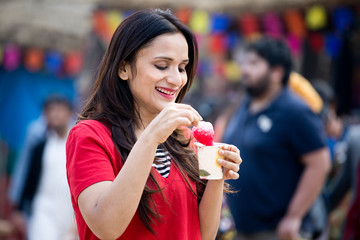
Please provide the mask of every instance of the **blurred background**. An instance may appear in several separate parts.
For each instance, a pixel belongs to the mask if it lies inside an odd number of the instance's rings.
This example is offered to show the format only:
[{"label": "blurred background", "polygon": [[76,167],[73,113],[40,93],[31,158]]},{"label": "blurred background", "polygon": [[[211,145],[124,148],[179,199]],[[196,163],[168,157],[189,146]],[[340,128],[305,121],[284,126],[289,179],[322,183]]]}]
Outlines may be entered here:
[{"label": "blurred background", "polygon": [[[28,125],[41,115],[44,100],[50,95],[60,94],[69,98],[74,107],[74,119],[85,102],[94,83],[94,74],[114,31],[120,22],[133,11],[150,7],[155,8],[170,9],[185,23],[191,28],[196,35],[200,48],[200,57],[196,80],[185,101],[195,107],[206,120],[213,122],[221,115],[224,107],[238,100],[237,96],[241,90],[241,69],[235,60],[238,49],[246,42],[263,35],[284,39],[288,44],[293,54],[295,64],[294,69],[312,83],[323,83],[331,96],[327,101],[341,118],[347,123],[354,124],[359,123],[360,111],[360,2],[356,0],[182,0],[66,0],[62,1],[50,0],[0,0],[0,178],[0,219],[11,219],[11,207],[7,197],[8,188],[18,158],[24,144]],[[12,227],[5,224],[5,230]]]}]

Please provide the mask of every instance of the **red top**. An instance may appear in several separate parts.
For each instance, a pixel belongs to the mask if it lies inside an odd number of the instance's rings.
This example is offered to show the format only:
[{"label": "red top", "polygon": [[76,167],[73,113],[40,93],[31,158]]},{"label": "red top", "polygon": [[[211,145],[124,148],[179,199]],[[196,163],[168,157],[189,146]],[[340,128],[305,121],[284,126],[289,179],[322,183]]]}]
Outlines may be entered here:
[{"label": "red top", "polygon": [[[116,150],[111,138],[111,133],[109,129],[99,122],[94,120],[83,120],[72,128],[68,138],[66,147],[67,165],[67,176],[71,193],[71,198],[75,214],[80,240],[98,239],[91,231],[85,222],[80,212],[77,202],[78,196],[84,189],[93,184],[102,181],[113,181],[121,169],[122,165],[120,156]],[[139,240],[164,239],[182,240],[189,239],[193,240],[197,239],[201,239],[200,232],[197,197],[192,193],[174,162],[171,162],[170,172],[168,178],[163,178],[153,167],[151,170],[158,181],[166,198],[165,201],[160,192],[153,195],[154,202],[158,209],[160,216],[162,216],[161,221],[152,226],[156,233],[155,235],[148,231],[142,222],[137,210],[128,227],[119,239],[135,239]],[[190,181],[192,189],[196,190],[195,183]]]}]

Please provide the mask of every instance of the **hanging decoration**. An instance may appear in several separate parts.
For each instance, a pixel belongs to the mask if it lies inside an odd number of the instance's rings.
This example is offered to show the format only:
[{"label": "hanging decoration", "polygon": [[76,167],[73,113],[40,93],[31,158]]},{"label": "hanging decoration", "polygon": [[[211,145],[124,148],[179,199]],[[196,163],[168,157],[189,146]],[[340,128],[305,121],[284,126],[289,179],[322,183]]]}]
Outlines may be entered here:
[{"label": "hanging decoration", "polygon": [[333,59],[335,58],[339,55],[341,48],[341,41],[339,37],[336,34],[332,33],[327,33],[325,39],[325,45],[327,54]]},{"label": "hanging decoration", "polygon": [[227,40],[225,36],[221,34],[212,34],[214,35],[210,35],[210,51],[214,54],[221,54],[225,52],[227,48]]},{"label": "hanging decoration", "polygon": [[309,43],[311,48],[314,52],[318,54],[323,50],[324,46],[324,36],[322,34],[318,33],[310,33],[309,38]]},{"label": "hanging decoration", "polygon": [[283,26],[282,22],[280,18],[277,14],[270,12],[268,12],[263,15],[262,20],[264,29],[264,33],[270,36],[275,38],[279,38],[283,36]]},{"label": "hanging decoration", "polygon": [[182,7],[177,10],[176,15],[184,24],[188,24],[191,16],[191,12],[192,12],[190,8],[186,7]]},{"label": "hanging decoration", "polygon": [[2,45],[0,45],[0,66],[2,64],[3,56],[3,52]]},{"label": "hanging decoration", "polygon": [[303,43],[302,39],[298,36],[294,34],[288,34],[286,40],[291,51],[294,57],[298,58],[299,57],[301,52],[302,52],[302,47]]},{"label": "hanging decoration", "polygon": [[9,45],[5,45],[4,49],[3,58],[3,66],[5,70],[9,71],[13,71],[17,69],[20,65],[21,61],[21,52],[20,47],[14,44],[7,44]]},{"label": "hanging decoration", "polygon": [[[236,16],[225,13],[215,12],[210,13],[206,11],[187,7],[181,7],[175,12],[179,19],[190,27],[194,33],[199,45],[199,69],[210,76],[221,73],[228,80],[234,79],[238,74],[234,63],[228,62],[223,59],[227,54],[231,53],[244,41],[250,41],[264,34],[285,40],[289,46],[293,55],[298,58],[302,52],[303,41],[309,41],[312,50],[317,53],[324,51],[332,58],[336,58],[339,54],[341,43],[341,33],[347,30],[355,21],[355,13],[348,7],[339,7],[330,11],[325,9],[323,5],[315,4],[305,11],[298,9],[288,9],[281,13],[269,12],[255,14],[249,12]],[[44,69],[51,73],[60,73],[68,75],[76,75],[80,73],[83,62],[83,57],[81,53],[60,53],[50,49],[45,50],[26,46],[23,54],[20,47],[15,44],[5,44],[0,47],[0,67],[12,72],[22,64],[30,72],[40,71]],[[133,13],[132,11],[122,11],[111,9],[98,9],[93,12],[92,19],[93,32],[102,40],[105,45],[109,43],[113,33],[123,19]],[[326,34],[320,31],[325,29],[331,20],[333,30],[327,29]],[[356,14],[360,16],[360,9]],[[218,61],[221,56],[223,62]],[[234,75],[230,71],[235,71]]]},{"label": "hanging decoration", "polygon": [[101,38],[107,42],[109,42],[111,38],[111,32],[106,16],[106,12],[103,10],[97,10],[93,15],[93,28],[96,34],[100,36]]},{"label": "hanging decoration", "polygon": [[192,15],[189,22],[189,26],[195,33],[204,35],[207,34],[208,34],[210,25],[209,23],[210,21],[209,13],[203,10],[195,10]]},{"label": "hanging decoration", "polygon": [[228,15],[224,14],[219,14],[216,13],[212,14],[212,23],[211,32],[214,34],[222,33],[226,32],[230,25],[230,18]]},{"label": "hanging decoration", "polygon": [[70,76],[75,76],[79,74],[82,68],[83,62],[83,58],[81,53],[79,52],[70,52],[72,53],[68,53],[65,57],[64,64],[64,69],[66,73]]},{"label": "hanging decoration", "polygon": [[238,64],[234,61],[227,61],[225,64],[224,71],[225,77],[232,82],[236,82],[240,81],[241,77],[241,70]]},{"label": "hanging decoration", "polygon": [[24,58],[24,64],[26,69],[30,72],[37,72],[41,70],[43,66],[44,58],[44,54],[42,50],[43,49],[35,48],[30,48],[26,50]]},{"label": "hanging decoration", "polygon": [[340,7],[336,9],[335,9],[333,13],[333,20],[335,29],[340,32],[343,32],[349,29],[351,25],[351,24],[354,20],[354,17],[352,12],[348,8],[344,7]]},{"label": "hanging decoration", "polygon": [[313,5],[306,13],[305,20],[308,28],[313,31],[317,31],[322,29],[326,26],[327,22],[327,16],[325,8],[321,5]]},{"label": "hanging decoration", "polygon": [[260,28],[257,17],[253,14],[249,13],[247,13],[239,17],[239,31],[246,37],[251,37],[252,35],[256,35],[260,32]]},{"label": "hanging decoration", "polygon": [[55,74],[59,74],[61,71],[63,62],[63,58],[61,54],[59,52],[55,51],[51,51],[47,53],[45,57],[45,66],[48,72]]},{"label": "hanging decoration", "polygon": [[122,20],[123,19],[121,13],[119,11],[111,10],[106,15],[106,23],[108,27],[108,31],[112,36],[116,29],[118,27]]},{"label": "hanging decoration", "polygon": [[301,12],[299,10],[295,9],[289,9],[291,10],[286,10],[284,13],[284,22],[289,33],[294,35],[300,38],[304,38],[305,37],[307,32],[303,16]]},{"label": "hanging decoration", "polygon": [[228,34],[227,35],[227,43],[228,49],[233,49],[239,45],[241,41],[241,37],[239,33],[233,31]]}]

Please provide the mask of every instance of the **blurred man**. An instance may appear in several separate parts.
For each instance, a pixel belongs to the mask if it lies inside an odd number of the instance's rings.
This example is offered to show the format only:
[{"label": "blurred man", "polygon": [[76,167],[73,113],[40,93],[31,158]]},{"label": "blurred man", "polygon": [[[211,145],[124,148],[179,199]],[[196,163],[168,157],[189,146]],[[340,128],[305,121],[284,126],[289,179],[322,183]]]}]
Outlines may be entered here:
[{"label": "blurred man", "polygon": [[236,226],[238,234],[237,239],[243,239],[270,240],[274,239],[289,240],[299,239],[301,230],[306,231],[306,227],[301,229],[302,224],[309,209],[321,190],[330,167],[330,160],[323,133],[320,119],[298,98],[288,89],[287,85],[292,65],[291,56],[289,50],[284,43],[268,38],[263,38],[247,46],[242,64],[243,80],[247,93],[244,101],[231,117],[224,132],[222,141],[228,143],[236,145],[240,150],[244,162],[242,166],[239,179],[230,183],[239,193],[228,195],[228,201]]},{"label": "blurred man", "polygon": [[72,108],[70,103],[66,98],[59,96],[51,96],[45,101],[44,108],[45,131],[39,139],[31,145],[26,156],[27,168],[22,172],[23,176],[23,182],[17,185],[22,187],[17,190],[18,201],[14,202],[17,208],[27,216],[27,239],[32,240],[50,239],[57,240],[62,240],[74,224],[73,210],[71,204],[69,188],[67,183],[66,174],[66,168],[65,145],[71,120],[72,112]]}]

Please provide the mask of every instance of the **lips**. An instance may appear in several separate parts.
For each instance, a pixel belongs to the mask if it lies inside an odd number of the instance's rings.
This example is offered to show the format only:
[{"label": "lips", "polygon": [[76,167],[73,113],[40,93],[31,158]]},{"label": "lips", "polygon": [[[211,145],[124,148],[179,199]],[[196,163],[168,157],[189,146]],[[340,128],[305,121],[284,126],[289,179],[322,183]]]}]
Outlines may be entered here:
[{"label": "lips", "polygon": [[167,88],[156,87],[155,89],[161,93],[171,96],[175,94],[176,92],[175,90]]}]

